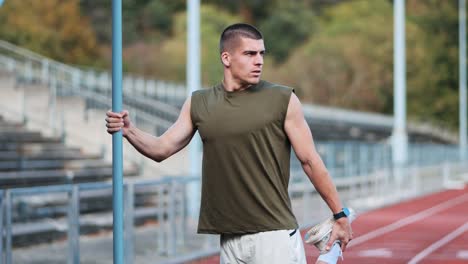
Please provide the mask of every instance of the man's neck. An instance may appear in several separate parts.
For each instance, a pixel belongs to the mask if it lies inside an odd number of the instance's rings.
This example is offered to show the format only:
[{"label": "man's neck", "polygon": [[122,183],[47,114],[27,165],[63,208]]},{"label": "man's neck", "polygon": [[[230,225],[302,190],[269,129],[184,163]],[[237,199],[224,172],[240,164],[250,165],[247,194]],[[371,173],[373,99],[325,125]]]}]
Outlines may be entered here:
[{"label": "man's neck", "polygon": [[232,80],[227,79],[229,78],[224,78],[222,82],[224,89],[229,92],[232,92],[241,91],[249,88],[253,85],[251,84],[246,83],[242,83]]}]

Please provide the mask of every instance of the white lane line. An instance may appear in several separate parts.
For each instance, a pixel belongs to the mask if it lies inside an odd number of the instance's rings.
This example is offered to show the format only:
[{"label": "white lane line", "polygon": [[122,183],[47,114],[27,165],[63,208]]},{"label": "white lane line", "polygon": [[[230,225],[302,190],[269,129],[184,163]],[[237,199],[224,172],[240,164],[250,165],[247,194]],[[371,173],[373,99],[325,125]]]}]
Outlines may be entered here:
[{"label": "white lane line", "polygon": [[468,230],[468,223],[465,223],[465,224],[461,226],[454,231],[444,237],[431,245],[419,253],[408,262],[408,264],[415,264],[429,255],[436,250],[448,243]]},{"label": "white lane line", "polygon": [[358,255],[362,257],[372,257],[387,258],[391,258],[393,255],[392,251],[386,248],[377,248],[379,249],[374,249],[364,250],[359,252]]},{"label": "white lane line", "polygon": [[459,250],[456,255],[456,258],[460,259],[464,259],[468,260],[468,250]]},{"label": "white lane line", "polygon": [[388,233],[415,222],[430,216],[436,213],[457,205],[464,202],[468,200],[468,194],[465,194],[451,199],[413,215],[409,216],[391,224],[382,227],[372,231],[353,239],[347,247],[348,248],[355,246],[377,237],[382,235]]}]

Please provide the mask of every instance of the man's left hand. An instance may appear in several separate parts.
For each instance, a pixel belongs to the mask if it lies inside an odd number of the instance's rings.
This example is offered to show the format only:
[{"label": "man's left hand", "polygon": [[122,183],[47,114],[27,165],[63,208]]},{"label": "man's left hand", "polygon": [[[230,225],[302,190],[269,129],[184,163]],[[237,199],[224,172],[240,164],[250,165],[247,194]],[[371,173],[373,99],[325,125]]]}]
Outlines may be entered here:
[{"label": "man's left hand", "polygon": [[353,236],[353,234],[348,218],[344,217],[343,217],[337,220],[336,220],[336,221],[333,227],[331,235],[326,247],[326,250],[329,251],[336,240],[339,240],[341,244],[341,250],[344,252],[348,243],[352,240]]}]

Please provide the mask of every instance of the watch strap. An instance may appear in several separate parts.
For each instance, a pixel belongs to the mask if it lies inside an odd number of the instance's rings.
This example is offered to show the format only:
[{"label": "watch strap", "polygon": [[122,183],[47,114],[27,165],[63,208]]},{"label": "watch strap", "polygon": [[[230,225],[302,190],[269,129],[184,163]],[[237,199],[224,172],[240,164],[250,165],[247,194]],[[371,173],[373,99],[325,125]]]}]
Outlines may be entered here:
[{"label": "watch strap", "polygon": [[338,212],[340,213],[333,214],[334,220],[337,220],[343,217],[347,217],[349,214],[349,210],[347,208],[343,208],[342,211]]}]

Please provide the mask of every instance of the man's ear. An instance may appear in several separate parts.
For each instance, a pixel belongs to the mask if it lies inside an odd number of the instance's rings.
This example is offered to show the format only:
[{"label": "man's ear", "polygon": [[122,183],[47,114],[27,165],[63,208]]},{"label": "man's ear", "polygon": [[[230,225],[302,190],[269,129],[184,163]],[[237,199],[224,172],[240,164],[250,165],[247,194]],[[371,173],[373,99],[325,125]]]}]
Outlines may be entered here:
[{"label": "man's ear", "polygon": [[229,53],[225,51],[221,53],[221,60],[224,66],[226,67],[230,67],[230,62],[231,58]]}]

